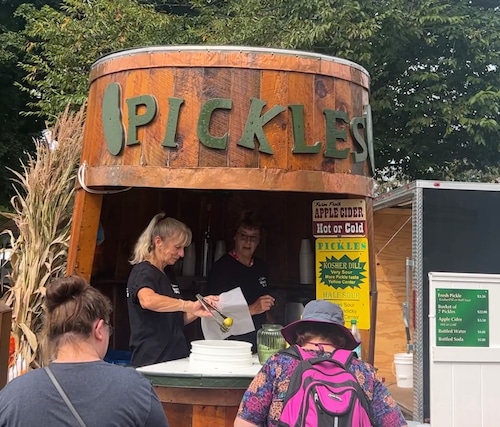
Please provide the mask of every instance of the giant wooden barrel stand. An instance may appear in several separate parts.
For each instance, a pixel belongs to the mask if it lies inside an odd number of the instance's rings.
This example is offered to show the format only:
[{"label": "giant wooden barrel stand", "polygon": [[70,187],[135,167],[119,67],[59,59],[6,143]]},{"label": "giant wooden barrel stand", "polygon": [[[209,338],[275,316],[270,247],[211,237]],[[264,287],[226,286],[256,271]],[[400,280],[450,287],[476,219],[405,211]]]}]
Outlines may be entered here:
[{"label": "giant wooden barrel stand", "polygon": [[[171,46],[135,49],[110,55],[99,60],[92,66],[81,166],[84,187],[96,189],[115,189],[131,187],[212,190],[254,190],[274,192],[299,192],[322,193],[326,198],[334,196],[365,198],[367,210],[367,238],[372,239],[373,149],[369,103],[369,75],[363,67],[346,60],[312,53],[260,48],[187,46]],[[153,382],[169,417],[171,427],[231,426],[243,392],[249,382],[214,386],[203,382],[196,387],[182,378],[168,384],[155,377]],[[90,279],[103,196],[80,188],[77,193],[68,261],[68,270]],[[370,251],[370,264],[374,265],[374,251]],[[374,275],[369,282],[375,286]]]}]

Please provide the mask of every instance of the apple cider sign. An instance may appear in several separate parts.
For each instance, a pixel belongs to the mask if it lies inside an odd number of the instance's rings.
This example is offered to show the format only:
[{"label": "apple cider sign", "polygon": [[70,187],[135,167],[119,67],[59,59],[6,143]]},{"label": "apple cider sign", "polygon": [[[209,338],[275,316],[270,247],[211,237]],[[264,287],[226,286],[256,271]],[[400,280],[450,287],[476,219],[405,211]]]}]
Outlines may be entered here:
[{"label": "apple cider sign", "polygon": [[351,237],[366,236],[366,209],[365,200],[361,199],[334,199],[332,200],[319,200],[313,201],[312,208],[313,227],[312,234],[316,237]]}]

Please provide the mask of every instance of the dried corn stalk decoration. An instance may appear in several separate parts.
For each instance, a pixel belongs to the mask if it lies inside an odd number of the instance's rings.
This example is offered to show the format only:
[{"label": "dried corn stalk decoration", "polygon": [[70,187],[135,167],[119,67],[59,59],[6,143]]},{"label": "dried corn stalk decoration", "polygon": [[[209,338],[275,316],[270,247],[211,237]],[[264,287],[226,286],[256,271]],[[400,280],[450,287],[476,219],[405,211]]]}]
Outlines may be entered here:
[{"label": "dried corn stalk decoration", "polygon": [[11,200],[14,213],[3,213],[7,217],[13,219],[19,231],[18,238],[10,233],[12,249],[10,282],[12,286],[1,299],[12,308],[12,335],[15,341],[15,349],[12,368],[15,376],[24,370],[38,367],[42,365],[41,333],[45,287],[52,279],[65,275],[75,188],[75,184],[83,137],[84,106],[78,112],[71,112],[68,107],[58,118],[55,124],[43,138],[35,141],[36,150],[22,165],[22,172],[14,172],[13,184],[16,194]]}]

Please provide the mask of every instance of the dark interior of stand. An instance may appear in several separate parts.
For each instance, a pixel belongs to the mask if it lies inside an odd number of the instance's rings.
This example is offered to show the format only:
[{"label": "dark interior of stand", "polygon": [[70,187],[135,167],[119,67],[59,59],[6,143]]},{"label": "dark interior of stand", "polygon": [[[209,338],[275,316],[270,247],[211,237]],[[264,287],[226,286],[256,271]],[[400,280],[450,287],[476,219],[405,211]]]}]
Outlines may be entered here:
[{"label": "dark interior of stand", "polygon": [[[315,285],[301,285],[299,278],[299,252],[302,239],[312,239],[312,204],[313,200],[343,198],[347,195],[316,193],[288,192],[242,191],[132,188],[128,191],[104,196],[100,220],[104,233],[104,240],[96,249],[92,273],[91,284],[110,297],[113,304],[113,320],[115,331],[109,347],[116,350],[128,350],[129,330],[126,296],[126,283],[131,267],[128,261],[138,237],[155,214],[163,212],[182,221],[191,228],[196,252],[196,267],[195,276],[182,276],[182,260],[174,266],[183,295],[187,299],[193,299],[197,292],[205,294],[206,279],[203,275],[203,249],[208,230],[209,259],[206,268],[209,272],[216,242],[223,239],[228,250],[232,248],[235,223],[242,211],[248,209],[257,213],[264,225],[264,233],[256,254],[267,262],[269,269],[269,280],[270,292],[277,300],[272,314],[278,323],[285,324],[285,307],[288,302],[299,302],[304,304],[315,297]],[[199,320],[186,327],[188,340],[203,339]]]}]

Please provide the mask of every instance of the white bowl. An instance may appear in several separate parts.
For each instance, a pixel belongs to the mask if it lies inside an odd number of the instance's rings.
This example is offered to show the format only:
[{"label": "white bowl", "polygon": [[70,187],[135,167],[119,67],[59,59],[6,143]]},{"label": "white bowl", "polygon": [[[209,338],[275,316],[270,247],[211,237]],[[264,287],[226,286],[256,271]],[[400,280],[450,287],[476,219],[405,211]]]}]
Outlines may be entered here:
[{"label": "white bowl", "polygon": [[215,340],[198,340],[191,343],[190,363],[201,365],[208,365],[216,367],[241,367],[250,366],[252,362],[251,344],[243,341]]},{"label": "white bowl", "polygon": [[241,341],[219,340],[199,340],[191,342],[191,350],[197,353],[212,354],[239,354],[244,353],[251,354],[251,343]]},{"label": "white bowl", "polygon": [[252,357],[251,355],[246,356],[242,357],[234,358],[230,355],[223,356],[219,355],[206,355],[193,353],[189,356],[195,360],[211,362],[225,362],[223,363],[229,362],[236,361],[244,363],[251,363]]},{"label": "white bowl", "polygon": [[234,352],[215,354],[217,353],[208,353],[193,351],[191,351],[190,355],[194,355],[197,357],[203,357],[209,359],[216,358],[220,360],[244,359],[251,359],[252,355],[249,352],[245,353],[232,353]]},{"label": "white bowl", "polygon": [[222,358],[221,356],[213,355],[201,355],[191,353],[189,360],[190,364],[203,365],[217,366],[224,367],[244,367],[252,365],[252,359],[251,354],[249,357],[241,358]]},{"label": "white bowl", "polygon": [[202,349],[192,349],[190,353],[190,354],[207,355],[224,357],[228,358],[235,357],[246,357],[251,356],[251,352],[247,351],[226,351],[222,352],[210,351],[206,351]]}]

